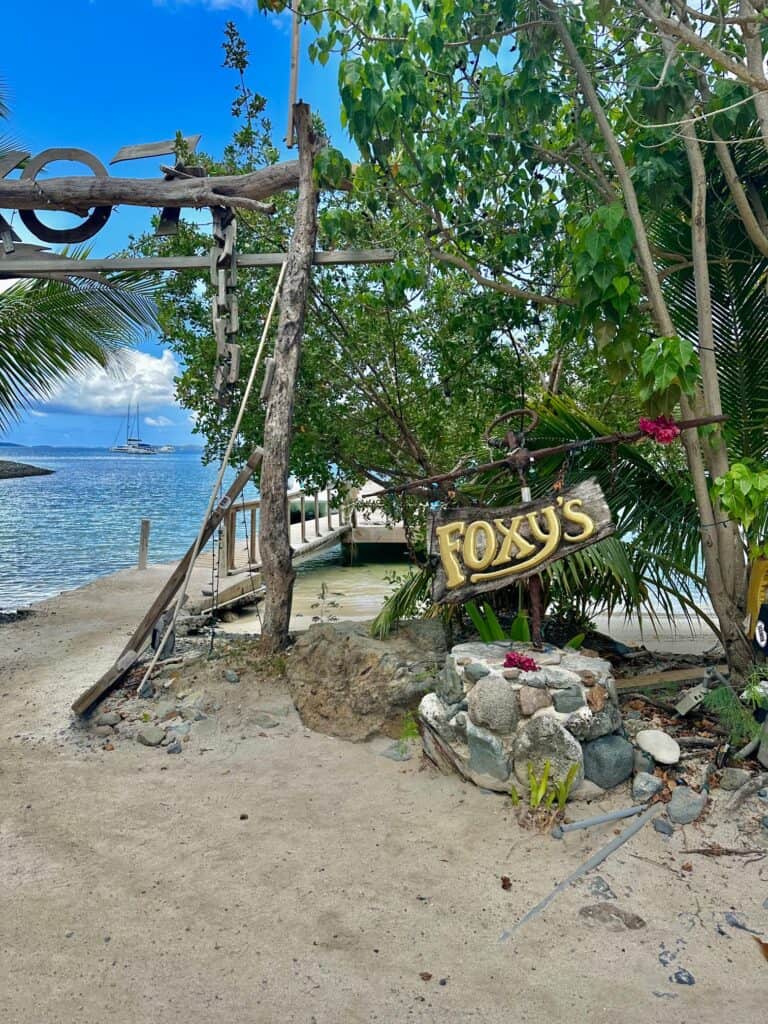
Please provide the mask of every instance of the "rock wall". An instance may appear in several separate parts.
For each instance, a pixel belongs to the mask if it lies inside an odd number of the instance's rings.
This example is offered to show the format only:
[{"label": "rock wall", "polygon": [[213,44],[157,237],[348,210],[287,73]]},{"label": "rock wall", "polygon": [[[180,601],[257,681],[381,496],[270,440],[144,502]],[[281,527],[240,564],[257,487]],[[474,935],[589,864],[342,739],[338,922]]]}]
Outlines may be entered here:
[{"label": "rock wall", "polygon": [[[563,780],[574,763],[578,768],[574,791],[586,779],[604,789],[620,784],[633,773],[633,746],[619,733],[623,727],[610,663],[596,656],[546,645],[544,652],[534,651],[529,643],[474,643],[457,644],[449,653],[433,691],[425,696],[418,707],[424,754],[444,770],[453,770],[482,787],[507,793],[513,784],[523,791],[527,788],[529,763],[540,777],[547,759],[550,763],[550,778]],[[509,651],[533,659],[536,668],[504,667]]]}]

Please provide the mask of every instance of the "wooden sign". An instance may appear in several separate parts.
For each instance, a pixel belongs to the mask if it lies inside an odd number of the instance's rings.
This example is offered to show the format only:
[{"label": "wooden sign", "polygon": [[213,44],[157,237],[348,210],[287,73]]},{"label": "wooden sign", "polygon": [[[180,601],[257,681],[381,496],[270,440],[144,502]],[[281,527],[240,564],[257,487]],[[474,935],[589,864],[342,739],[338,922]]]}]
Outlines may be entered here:
[{"label": "wooden sign", "polygon": [[433,600],[437,602],[460,603],[484,592],[501,588],[540,572],[548,565],[612,534],[615,529],[602,491],[594,480],[590,479],[555,497],[506,508],[460,508],[441,511],[431,518],[430,550],[439,560],[433,587]]}]

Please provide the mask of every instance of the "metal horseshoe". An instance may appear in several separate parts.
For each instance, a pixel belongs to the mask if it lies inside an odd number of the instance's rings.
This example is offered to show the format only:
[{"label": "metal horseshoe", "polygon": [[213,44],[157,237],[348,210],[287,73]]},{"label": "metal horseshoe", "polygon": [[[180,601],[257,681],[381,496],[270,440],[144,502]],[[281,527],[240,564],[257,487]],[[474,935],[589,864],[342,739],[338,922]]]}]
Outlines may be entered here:
[{"label": "metal horseshoe", "polygon": [[[66,229],[52,228],[41,222],[33,210],[19,210],[19,216],[26,227],[39,239],[46,242],[61,244],[83,242],[95,236],[107,222],[112,210],[112,206],[96,206],[80,225]],[[98,177],[108,177],[108,171],[95,156],[84,150],[76,148],[52,148],[42,151],[26,164],[21,176],[22,179],[35,179],[38,173],[49,163],[60,160],[74,161],[84,164]]]}]

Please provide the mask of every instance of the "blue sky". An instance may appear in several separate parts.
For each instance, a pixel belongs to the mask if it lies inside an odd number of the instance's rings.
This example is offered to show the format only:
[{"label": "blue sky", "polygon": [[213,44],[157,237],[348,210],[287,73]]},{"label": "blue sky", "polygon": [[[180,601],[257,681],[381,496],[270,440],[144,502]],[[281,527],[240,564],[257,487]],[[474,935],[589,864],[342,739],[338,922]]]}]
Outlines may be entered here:
[{"label": "blue sky", "polygon": [[[0,72],[10,103],[13,121],[4,126],[19,144],[34,154],[49,147],[71,146],[90,150],[106,165],[122,145],[172,138],[178,129],[187,134],[202,133],[201,148],[216,154],[229,139],[233,125],[230,110],[235,73],[221,67],[223,31],[226,21],[235,20],[251,51],[250,85],[267,98],[276,142],[284,137],[286,122],[290,40],[289,15],[260,15],[253,0],[40,0],[33,6],[13,2],[3,7],[3,49]],[[193,441],[188,415],[172,402],[173,356],[152,339],[130,355],[118,376],[94,372],[84,379],[67,383],[49,403],[38,405],[0,439],[22,444],[109,445],[124,431],[128,401],[139,395],[142,403],[142,436],[150,441],[178,444]],[[310,64],[305,54],[309,36],[305,30],[298,92],[324,119],[335,144],[348,151],[339,123],[335,69]],[[95,255],[108,255],[124,247],[129,235],[147,229],[152,211],[125,208],[114,211],[108,224],[91,243]],[[115,175],[148,176],[157,175],[161,159],[115,165]]]}]

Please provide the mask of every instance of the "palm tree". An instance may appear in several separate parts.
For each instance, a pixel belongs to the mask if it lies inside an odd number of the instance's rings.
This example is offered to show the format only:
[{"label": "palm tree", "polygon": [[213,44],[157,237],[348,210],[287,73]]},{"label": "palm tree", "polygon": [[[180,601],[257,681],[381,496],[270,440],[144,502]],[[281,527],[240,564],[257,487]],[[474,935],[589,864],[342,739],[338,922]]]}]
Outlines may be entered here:
[{"label": "palm tree", "polygon": [[[31,404],[49,395],[58,383],[73,373],[93,366],[106,367],[119,349],[129,345],[157,327],[152,291],[153,283],[135,274],[120,274],[96,279],[69,277],[63,280],[17,280],[0,292],[0,430],[4,430]],[[7,118],[8,112],[0,82],[0,119]],[[0,157],[10,146],[10,140],[0,138]],[[88,250],[80,249],[68,256],[86,256]]]}]

